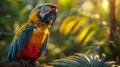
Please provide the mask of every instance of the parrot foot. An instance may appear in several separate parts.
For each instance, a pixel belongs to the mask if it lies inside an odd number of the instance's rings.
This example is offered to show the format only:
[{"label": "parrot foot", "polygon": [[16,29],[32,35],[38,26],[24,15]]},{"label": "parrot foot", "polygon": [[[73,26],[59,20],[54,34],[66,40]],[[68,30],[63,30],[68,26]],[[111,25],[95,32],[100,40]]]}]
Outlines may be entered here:
[{"label": "parrot foot", "polygon": [[29,67],[28,63],[24,60],[22,59],[21,58],[20,62],[22,65],[22,67]]},{"label": "parrot foot", "polygon": [[37,67],[37,66],[36,62],[30,62],[30,65],[34,66],[32,67]]}]

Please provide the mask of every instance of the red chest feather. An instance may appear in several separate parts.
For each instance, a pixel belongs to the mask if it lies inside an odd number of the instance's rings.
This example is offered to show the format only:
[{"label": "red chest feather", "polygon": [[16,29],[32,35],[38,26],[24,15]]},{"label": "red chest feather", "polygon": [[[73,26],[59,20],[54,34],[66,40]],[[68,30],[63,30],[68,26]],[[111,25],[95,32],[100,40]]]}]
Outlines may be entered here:
[{"label": "red chest feather", "polygon": [[23,59],[28,60],[37,61],[38,57],[39,59],[40,53],[40,48],[36,45],[35,44],[30,47],[27,45],[25,46],[22,52],[18,55],[17,59],[20,60],[18,59]]}]

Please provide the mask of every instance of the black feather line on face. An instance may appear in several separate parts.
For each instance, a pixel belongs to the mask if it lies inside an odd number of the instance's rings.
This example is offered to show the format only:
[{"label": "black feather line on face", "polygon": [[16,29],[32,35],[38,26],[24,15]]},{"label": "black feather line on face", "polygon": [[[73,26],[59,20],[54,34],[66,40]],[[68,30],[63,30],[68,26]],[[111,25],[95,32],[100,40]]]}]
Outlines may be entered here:
[{"label": "black feather line on face", "polygon": [[39,14],[38,12],[38,17],[40,18],[41,22],[45,23],[46,24],[51,22],[52,20],[52,25],[55,20],[56,20],[57,14],[56,10],[52,10],[43,17],[45,18],[42,18]]}]

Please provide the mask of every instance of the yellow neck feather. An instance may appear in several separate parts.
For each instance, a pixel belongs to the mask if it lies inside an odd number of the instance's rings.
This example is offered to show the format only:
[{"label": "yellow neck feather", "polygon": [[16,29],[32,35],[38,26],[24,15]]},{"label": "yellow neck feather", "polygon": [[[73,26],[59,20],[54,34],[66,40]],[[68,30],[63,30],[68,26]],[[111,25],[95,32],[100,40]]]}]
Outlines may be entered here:
[{"label": "yellow neck feather", "polygon": [[35,27],[39,27],[39,26],[44,29],[46,29],[50,28],[51,24],[45,24],[41,22],[37,15],[40,11],[39,9],[36,9],[32,14],[29,19],[28,22],[33,22]]}]

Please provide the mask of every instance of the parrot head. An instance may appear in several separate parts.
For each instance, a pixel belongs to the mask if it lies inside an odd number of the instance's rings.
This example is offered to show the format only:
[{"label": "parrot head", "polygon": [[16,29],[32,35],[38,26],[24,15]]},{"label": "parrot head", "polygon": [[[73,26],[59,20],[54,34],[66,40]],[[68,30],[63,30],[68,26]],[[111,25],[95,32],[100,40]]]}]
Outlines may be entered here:
[{"label": "parrot head", "polygon": [[31,12],[30,17],[31,21],[34,21],[39,22],[45,24],[53,24],[56,19],[57,15],[57,7],[58,9],[57,5],[50,3],[44,3],[46,4],[41,4],[35,7]]}]

